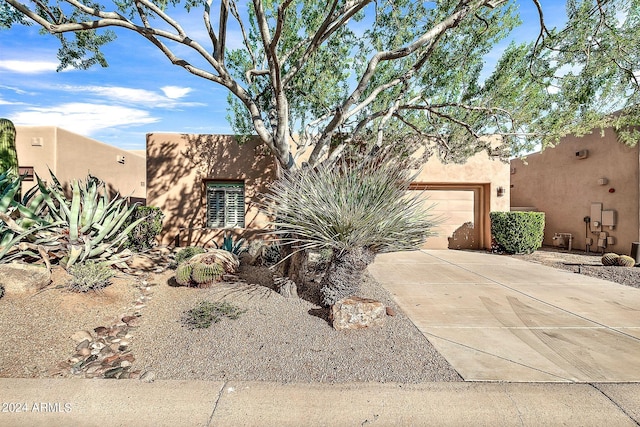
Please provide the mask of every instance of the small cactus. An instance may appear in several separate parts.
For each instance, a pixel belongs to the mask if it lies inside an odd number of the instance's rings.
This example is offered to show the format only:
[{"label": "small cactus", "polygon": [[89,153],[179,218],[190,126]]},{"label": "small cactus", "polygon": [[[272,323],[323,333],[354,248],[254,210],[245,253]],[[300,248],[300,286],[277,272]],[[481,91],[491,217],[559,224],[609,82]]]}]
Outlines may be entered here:
[{"label": "small cactus", "polygon": [[224,270],[221,264],[217,263],[210,264],[198,263],[194,263],[191,275],[191,279],[199,286],[206,285],[210,284],[218,280],[223,276]]},{"label": "small cactus", "polygon": [[601,261],[604,266],[613,266],[617,265],[618,259],[620,256],[614,253],[606,253],[602,256]]},{"label": "small cactus", "polygon": [[18,175],[18,160],[15,139],[16,141],[16,130],[14,124],[9,120],[4,118],[0,118],[0,172],[10,170],[16,178]]},{"label": "small cactus", "polygon": [[176,271],[175,277],[177,283],[183,286],[188,286],[191,282],[191,276],[193,268],[193,264],[188,263],[184,263],[179,265]]},{"label": "small cactus", "polygon": [[631,257],[627,255],[621,255],[617,260],[617,264],[618,266],[627,267],[634,267],[636,263],[634,258]]}]

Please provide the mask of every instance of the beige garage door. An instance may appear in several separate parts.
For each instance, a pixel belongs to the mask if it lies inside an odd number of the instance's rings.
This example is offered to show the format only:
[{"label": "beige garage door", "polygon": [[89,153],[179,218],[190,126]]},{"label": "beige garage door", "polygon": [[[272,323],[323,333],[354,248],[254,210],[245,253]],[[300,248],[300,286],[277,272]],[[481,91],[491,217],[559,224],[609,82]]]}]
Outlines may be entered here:
[{"label": "beige garage door", "polygon": [[434,204],[436,205],[430,210],[433,215],[439,218],[440,222],[436,228],[437,236],[429,238],[423,248],[428,249],[478,249],[480,244],[478,220],[479,206],[479,189],[449,189],[445,187],[441,189],[433,189],[429,188],[424,190],[416,189],[425,200],[425,208]]}]

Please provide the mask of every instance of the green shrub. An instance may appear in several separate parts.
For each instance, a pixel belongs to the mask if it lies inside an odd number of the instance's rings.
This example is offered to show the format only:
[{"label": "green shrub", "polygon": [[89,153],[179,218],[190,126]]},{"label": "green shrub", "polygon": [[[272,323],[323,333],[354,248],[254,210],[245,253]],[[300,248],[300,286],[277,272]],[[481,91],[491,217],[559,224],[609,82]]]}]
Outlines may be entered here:
[{"label": "green shrub", "polygon": [[201,247],[190,246],[179,250],[176,254],[175,259],[176,264],[178,265],[188,260],[192,257],[197,254],[204,253],[205,249]]},{"label": "green shrub", "polygon": [[239,319],[237,318],[247,310],[242,310],[238,307],[227,302],[217,302],[201,301],[198,306],[185,312],[182,321],[190,329],[199,329],[208,328],[213,323],[217,323],[225,317],[232,320]]},{"label": "green shrub", "polygon": [[530,254],[542,246],[543,237],[545,222],[545,214],[540,212],[490,212],[492,236],[498,246],[498,248],[508,253],[515,254]]},{"label": "green shrub", "polygon": [[114,275],[113,269],[103,263],[88,262],[83,264],[73,264],[68,270],[72,277],[68,280],[68,288],[76,292],[86,292],[94,290],[101,290],[110,284],[110,280]]},{"label": "green shrub", "polygon": [[129,232],[126,247],[134,251],[143,251],[152,248],[156,243],[157,236],[161,234],[164,216],[160,208],[151,206],[137,206],[125,225],[125,227],[139,219],[145,218]]}]

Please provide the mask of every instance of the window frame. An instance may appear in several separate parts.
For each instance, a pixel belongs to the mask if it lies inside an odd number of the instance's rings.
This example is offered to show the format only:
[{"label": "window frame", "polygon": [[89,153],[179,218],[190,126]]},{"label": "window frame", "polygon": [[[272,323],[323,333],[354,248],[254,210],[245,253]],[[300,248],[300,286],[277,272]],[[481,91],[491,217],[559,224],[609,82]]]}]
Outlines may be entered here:
[{"label": "window frame", "polygon": [[[245,228],[246,216],[245,184],[244,180],[217,180],[209,179],[204,181],[205,186],[206,220],[206,228],[214,229],[233,228]],[[222,205],[221,220],[219,207],[220,203],[218,199],[214,199],[212,204],[211,193],[217,193],[223,197]],[[240,221],[231,222],[234,218]]]}]

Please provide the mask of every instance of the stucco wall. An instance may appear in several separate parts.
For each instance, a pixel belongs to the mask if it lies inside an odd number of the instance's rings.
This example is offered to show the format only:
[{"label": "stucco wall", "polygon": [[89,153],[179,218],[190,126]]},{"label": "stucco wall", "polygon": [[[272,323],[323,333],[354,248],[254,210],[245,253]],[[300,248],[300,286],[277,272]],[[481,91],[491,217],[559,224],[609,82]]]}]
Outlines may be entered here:
[{"label": "stucco wall", "polygon": [[248,237],[268,224],[268,218],[260,213],[257,205],[258,195],[268,190],[268,183],[276,178],[276,165],[272,156],[254,139],[240,146],[231,135],[195,135],[164,133],[147,134],[147,173],[149,185],[147,191],[147,205],[161,207],[165,215],[164,226],[161,238],[162,244],[175,244],[178,235],[180,246],[195,245],[204,245],[212,238],[220,239],[221,229],[206,229],[206,198],[205,179],[228,180],[242,180],[245,184],[245,200],[246,206],[245,229],[237,229],[236,233]]},{"label": "stucco wall", "polygon": [[[29,126],[16,126],[16,144],[20,166],[32,166],[37,174],[43,179],[49,179],[48,167],[54,173],[61,183],[66,184],[73,179],[86,179],[88,172],[107,183],[111,192],[118,192],[124,197],[133,197],[145,199],[146,195],[146,162],[144,157],[56,127],[46,126],[41,127]],[[34,183],[25,182],[22,189],[30,188]],[[124,163],[118,162],[118,156],[124,156]]]},{"label": "stucco wall", "polygon": [[[509,164],[491,157],[486,152],[482,152],[469,159],[463,164],[443,164],[435,157],[431,157],[424,166],[415,180],[416,184],[421,184],[419,188],[430,189],[464,189],[475,190],[479,198],[476,205],[476,219],[481,241],[479,247],[490,248],[491,244],[491,234],[489,212],[496,211],[510,211],[510,198],[509,194],[510,176],[510,168]],[[497,189],[501,187],[504,191],[504,195],[499,197]]]},{"label": "stucco wall", "polygon": [[[566,137],[555,147],[527,156],[525,160],[517,159],[512,161],[511,190],[511,207],[533,207],[546,214],[544,245],[552,245],[554,233],[572,233],[574,248],[585,250],[585,236],[592,237],[596,244],[598,235],[586,230],[583,218],[591,215],[591,203],[603,203],[603,210],[616,210],[618,223],[613,230],[606,227],[602,230],[615,237],[616,244],[607,247],[607,251],[629,254],[632,242],[639,240],[639,184],[638,167],[639,163],[638,148],[631,148],[617,142],[615,131],[607,129],[602,139],[598,133],[580,138]],[[578,160],[576,152],[588,149],[588,158]],[[609,183],[602,185],[597,181],[605,177]],[[598,251],[594,243],[591,251]]]}]

